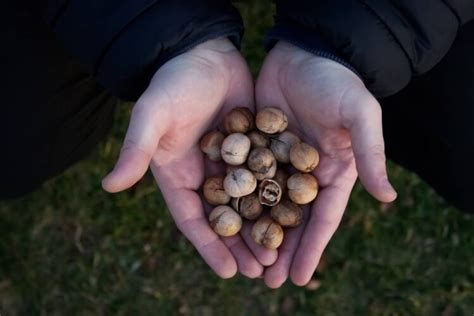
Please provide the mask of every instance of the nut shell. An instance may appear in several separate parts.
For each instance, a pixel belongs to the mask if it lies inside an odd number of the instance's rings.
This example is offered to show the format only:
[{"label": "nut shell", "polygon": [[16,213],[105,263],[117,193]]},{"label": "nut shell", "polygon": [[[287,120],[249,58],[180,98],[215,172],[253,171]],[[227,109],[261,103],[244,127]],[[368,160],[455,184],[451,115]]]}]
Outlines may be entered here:
[{"label": "nut shell", "polygon": [[218,131],[212,131],[202,136],[200,143],[200,148],[202,152],[204,152],[211,161],[219,161],[222,159],[221,154],[221,147],[224,140],[225,136],[222,132]]},{"label": "nut shell", "polygon": [[312,172],[316,168],[319,163],[319,154],[317,150],[309,144],[303,143],[297,143],[292,146],[290,152],[290,160],[292,165],[298,170],[302,172]]},{"label": "nut shell", "polygon": [[318,193],[318,183],[315,177],[310,174],[302,173],[297,173],[291,176],[290,176],[287,182],[288,196],[294,203],[299,204],[305,204],[309,203],[315,199]]},{"label": "nut shell", "polygon": [[280,185],[275,181],[271,179],[265,179],[260,183],[259,190],[259,200],[262,205],[273,206],[277,205],[280,201],[282,196],[282,191]]},{"label": "nut shell", "polygon": [[229,134],[234,133],[246,133],[250,130],[254,128],[254,116],[252,112],[248,108],[244,107],[237,107],[232,110],[225,116],[224,121],[224,128]]},{"label": "nut shell", "polygon": [[257,113],[256,118],[256,125],[259,130],[265,133],[270,134],[281,133],[286,129],[288,125],[288,121],[287,117],[283,111],[277,108],[273,107],[266,107]]},{"label": "nut shell", "polygon": [[253,171],[257,179],[257,180],[261,180],[274,177],[277,169],[277,163],[275,158],[271,150],[263,147],[259,147],[252,150],[249,155],[247,163],[250,170]]},{"label": "nut shell", "polygon": [[272,137],[270,143],[270,147],[277,161],[283,163],[290,163],[290,150],[292,146],[300,142],[301,142],[300,138],[295,134],[288,131],[284,131],[284,132],[275,137]]},{"label": "nut shell", "polygon": [[232,197],[236,198],[248,195],[255,191],[257,185],[257,181],[253,173],[246,169],[241,168],[232,171],[227,174],[224,180],[224,188],[226,193]]},{"label": "nut shell", "polygon": [[284,234],[282,227],[277,223],[270,218],[266,217],[260,219],[253,225],[251,235],[253,240],[258,244],[263,246],[268,249],[277,249],[281,244],[283,240]]},{"label": "nut shell", "polygon": [[221,205],[213,209],[209,215],[209,221],[212,228],[218,235],[227,237],[228,236],[232,236],[238,233],[242,226],[242,220],[240,216],[229,206]]},{"label": "nut shell", "polygon": [[283,193],[285,193],[287,189],[287,181],[289,177],[289,176],[288,172],[283,169],[279,168],[281,169],[277,169],[277,170],[274,177],[272,179],[278,183]]},{"label": "nut shell", "polygon": [[301,223],[303,216],[303,210],[296,204],[286,199],[281,201],[278,205],[272,207],[271,212],[271,218],[284,227],[293,227],[297,226]]},{"label": "nut shell", "polygon": [[223,160],[227,163],[231,165],[239,165],[244,164],[246,160],[249,152],[251,144],[249,138],[245,135],[241,133],[235,133],[227,136],[222,143],[221,150],[221,155]]},{"label": "nut shell", "polygon": [[245,135],[250,139],[252,148],[264,147],[268,147],[270,144],[270,140],[268,136],[263,134],[263,133],[253,130],[255,131],[251,131]]},{"label": "nut shell", "polygon": [[229,203],[231,197],[225,192],[223,184],[224,180],[224,176],[212,176],[207,179],[203,185],[203,194],[207,202],[212,205],[223,205]]},{"label": "nut shell", "polygon": [[252,194],[238,198],[233,198],[231,203],[234,209],[238,213],[244,218],[250,220],[254,220],[258,218],[261,214],[263,210],[263,206],[260,203],[257,194],[253,193]]}]

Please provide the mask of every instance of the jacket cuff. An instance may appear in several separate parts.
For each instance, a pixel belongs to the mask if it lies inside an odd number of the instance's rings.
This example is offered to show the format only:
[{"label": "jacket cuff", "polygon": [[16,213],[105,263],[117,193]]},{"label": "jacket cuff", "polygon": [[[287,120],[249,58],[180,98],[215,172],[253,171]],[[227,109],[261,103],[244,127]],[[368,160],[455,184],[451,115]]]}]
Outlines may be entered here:
[{"label": "jacket cuff", "polygon": [[357,76],[361,77],[357,70],[348,62],[345,59],[341,58],[329,44],[323,40],[319,34],[315,34],[315,32],[297,24],[292,24],[288,22],[278,22],[267,34],[264,41],[265,48],[267,51],[271,50],[276,43],[281,40],[291,44],[317,56],[329,59],[339,63],[354,72]]}]

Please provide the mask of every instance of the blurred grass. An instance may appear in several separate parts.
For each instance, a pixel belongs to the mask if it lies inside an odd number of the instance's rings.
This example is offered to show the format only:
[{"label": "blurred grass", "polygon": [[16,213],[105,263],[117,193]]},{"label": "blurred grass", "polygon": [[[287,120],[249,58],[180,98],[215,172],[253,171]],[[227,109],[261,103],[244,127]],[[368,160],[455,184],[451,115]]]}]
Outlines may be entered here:
[{"label": "blurred grass", "polygon": [[[117,195],[106,195],[100,188],[101,177],[113,166],[128,120],[129,108],[122,105],[117,116],[115,127],[107,141],[101,144],[91,156],[61,176],[45,184],[42,189],[25,198],[0,204],[0,315],[293,315],[472,315],[474,311],[474,220],[452,209],[415,176],[396,166],[390,165],[391,174],[401,196],[393,205],[383,205],[373,200],[357,185],[341,227],[327,249],[324,261],[309,287],[300,288],[287,284],[278,290],[268,290],[260,280],[249,280],[239,276],[227,281],[219,280],[206,266],[192,247],[175,228],[153,180],[149,176],[131,190]],[[255,75],[265,55],[260,41],[273,20],[270,1],[254,1],[239,4],[247,25],[247,32],[242,48]]]}]

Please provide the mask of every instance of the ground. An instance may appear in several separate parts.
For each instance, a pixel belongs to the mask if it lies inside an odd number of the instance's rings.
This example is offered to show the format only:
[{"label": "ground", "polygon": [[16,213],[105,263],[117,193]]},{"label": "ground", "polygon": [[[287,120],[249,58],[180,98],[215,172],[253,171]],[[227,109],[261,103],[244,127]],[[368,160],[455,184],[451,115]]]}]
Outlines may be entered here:
[{"label": "ground", "polygon": [[[238,276],[230,280],[221,280],[214,275],[175,227],[157,188],[150,176],[126,193],[110,195],[101,190],[100,180],[114,164],[126,126],[131,105],[122,104],[117,114],[115,127],[110,136],[86,159],[61,176],[46,183],[40,190],[25,198],[0,204],[0,315],[287,315],[472,315],[474,311],[474,218],[463,214],[450,207],[416,176],[395,165],[390,164],[390,174],[399,192],[399,199],[389,206],[376,202],[357,185],[341,226],[328,247],[323,263],[308,286],[300,288],[287,283],[279,290],[267,289],[261,280],[251,280]],[[247,33],[242,47],[255,75],[265,54],[261,46],[262,36],[272,23],[271,2],[258,0],[239,4],[247,25]]]}]

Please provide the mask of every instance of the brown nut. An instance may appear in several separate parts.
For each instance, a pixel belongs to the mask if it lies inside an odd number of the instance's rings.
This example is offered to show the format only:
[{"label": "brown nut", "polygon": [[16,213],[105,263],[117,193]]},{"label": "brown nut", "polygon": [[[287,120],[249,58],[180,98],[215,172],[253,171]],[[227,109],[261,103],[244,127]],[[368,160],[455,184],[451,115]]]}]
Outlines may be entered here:
[{"label": "brown nut", "polygon": [[270,145],[270,141],[268,136],[265,135],[258,131],[257,131],[253,130],[255,131],[251,131],[245,135],[250,139],[252,148],[264,147],[268,147]]},{"label": "brown nut", "polygon": [[281,133],[286,129],[288,125],[288,121],[287,117],[283,111],[277,108],[273,107],[266,107],[257,113],[256,118],[256,125],[259,130],[265,133],[270,134]]},{"label": "brown nut", "polygon": [[247,136],[241,133],[235,133],[227,136],[224,140],[221,147],[221,155],[223,160],[227,163],[231,165],[239,165],[244,164],[246,160],[250,149],[250,141]]},{"label": "brown nut", "polygon": [[283,163],[290,163],[290,150],[294,144],[300,143],[300,138],[296,135],[288,131],[286,131],[276,136],[271,138],[270,144],[270,148],[272,151],[277,161]]},{"label": "brown nut", "polygon": [[248,108],[244,107],[237,107],[232,110],[225,116],[224,121],[224,128],[229,134],[234,133],[246,133],[250,130],[254,128],[254,116],[252,112]]},{"label": "brown nut", "polygon": [[271,150],[267,148],[260,147],[252,150],[249,155],[247,163],[250,170],[253,171],[258,181],[259,180],[267,179],[274,177],[277,169],[277,163],[275,158]]},{"label": "brown nut", "polygon": [[253,240],[258,244],[263,246],[268,249],[277,249],[281,244],[283,240],[284,234],[282,227],[277,223],[270,218],[266,217],[260,219],[253,225],[251,235]]},{"label": "brown nut", "polygon": [[257,185],[257,181],[253,173],[246,169],[241,168],[230,172],[227,174],[224,180],[224,188],[226,193],[232,197],[236,198],[248,195],[255,191]]},{"label": "brown nut", "polygon": [[296,204],[306,204],[312,201],[316,198],[318,191],[318,184],[316,178],[310,174],[302,173],[296,173],[289,177],[287,182],[288,194],[289,198]]},{"label": "brown nut", "polygon": [[274,177],[272,179],[276,181],[279,184],[283,194],[284,192],[285,194],[287,187],[287,181],[289,177],[289,174],[283,169],[277,169],[277,170]]},{"label": "brown nut", "polygon": [[298,170],[302,172],[310,172],[315,169],[319,162],[319,154],[317,150],[309,144],[303,143],[294,144],[291,148],[290,153],[290,160],[292,165]]},{"label": "brown nut", "polygon": [[265,179],[260,183],[259,190],[259,200],[262,205],[263,205],[273,206],[279,203],[282,196],[282,191],[280,185],[275,181],[271,179]]},{"label": "brown nut", "polygon": [[232,236],[238,233],[242,226],[242,220],[240,216],[229,206],[221,205],[213,209],[209,215],[209,220],[211,228],[220,236]]},{"label": "brown nut", "polygon": [[234,209],[243,217],[249,220],[254,220],[258,218],[261,214],[263,210],[263,206],[260,203],[257,194],[253,193],[252,194],[245,196],[237,198],[233,198],[231,203]]},{"label": "brown nut", "polygon": [[203,186],[203,194],[207,202],[212,205],[223,205],[229,203],[231,197],[225,192],[223,184],[224,180],[224,176],[210,176],[205,182]]},{"label": "brown nut", "polygon": [[211,161],[219,161],[222,159],[221,154],[221,149],[222,143],[225,137],[223,133],[219,131],[211,131],[203,136],[200,142],[200,147],[201,151],[205,153]]},{"label": "brown nut", "polygon": [[271,207],[271,218],[284,227],[293,227],[297,226],[301,223],[303,216],[303,210],[296,204],[286,199],[281,201],[278,205]]}]

